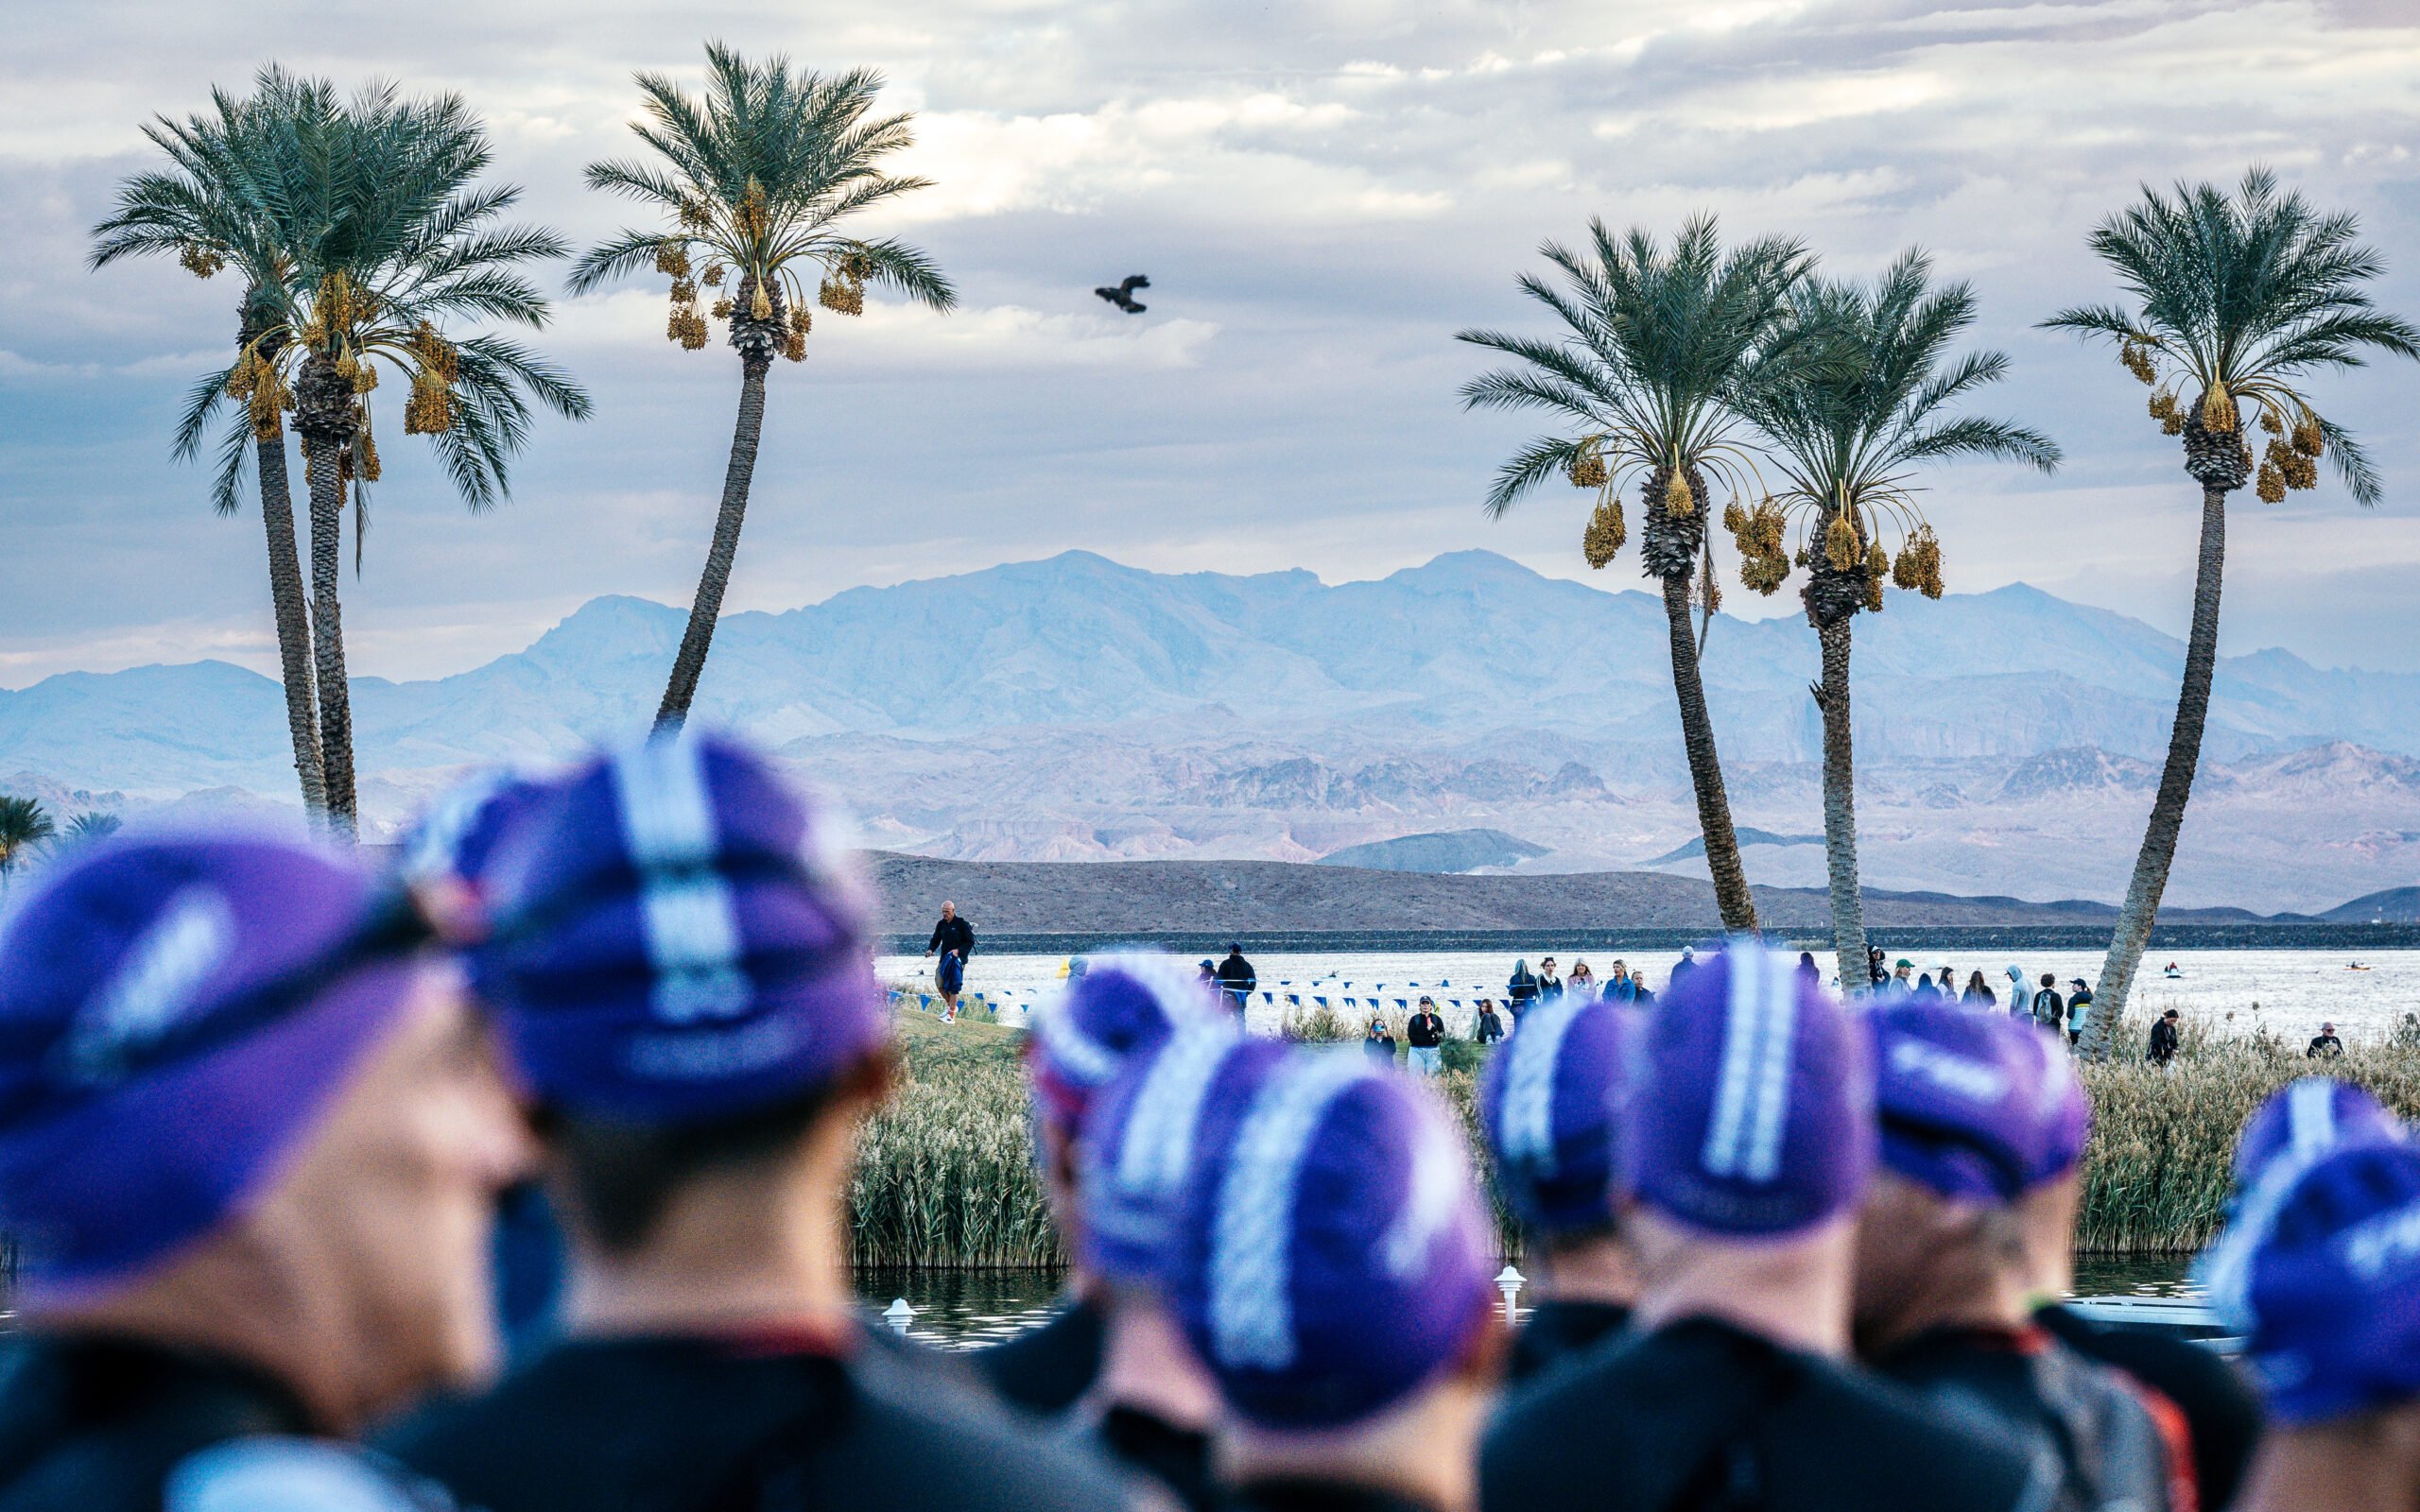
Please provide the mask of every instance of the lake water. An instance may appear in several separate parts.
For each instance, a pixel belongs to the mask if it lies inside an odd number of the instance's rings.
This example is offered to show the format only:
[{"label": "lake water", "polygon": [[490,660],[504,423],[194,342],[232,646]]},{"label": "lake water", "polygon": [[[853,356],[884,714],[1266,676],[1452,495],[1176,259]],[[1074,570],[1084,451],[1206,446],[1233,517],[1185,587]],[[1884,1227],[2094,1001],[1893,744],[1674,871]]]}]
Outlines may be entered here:
[{"label": "lake water", "polygon": [[[877,1314],[901,1299],[915,1311],[907,1330],[909,1336],[942,1349],[973,1349],[1006,1338],[1046,1320],[1058,1297],[1063,1277],[1048,1271],[865,1271],[857,1273],[856,1289],[863,1303]],[[2190,1295],[2184,1257],[2083,1260],[2078,1263],[2075,1294],[2080,1297],[2168,1297]],[[1513,1321],[1527,1317],[1528,1310],[1515,1293]]]},{"label": "lake water", "polygon": [[[2345,951],[2296,949],[2168,951],[2148,958],[2134,993],[2134,1016],[2141,1022],[2174,1005],[2189,1022],[2221,1034],[2250,1033],[2257,1024],[2296,1044],[2317,1033],[2321,1022],[2334,1022],[2347,1044],[2390,1034],[2408,1013],[2420,1013],[2420,950]],[[1289,1008],[1309,1012],[1321,996],[1340,1015],[1402,1012],[1424,992],[1433,996],[1456,1033],[1467,1032],[1478,995],[1500,996],[1515,958],[1498,950],[1253,955],[1260,984],[1247,1016],[1253,1029],[1273,1033]],[[968,988],[993,996],[1003,1022],[1016,1023],[1063,978],[1063,955],[977,954],[969,972]],[[1929,952],[1916,963],[1926,972],[1947,963],[1961,983],[1978,969],[2006,1001],[2008,966],[2016,964],[2032,983],[2046,971],[2057,976],[2063,997],[2071,977],[2097,978],[2103,955],[2100,950],[2045,950],[1987,956],[1976,952]],[[876,961],[883,980],[929,993],[932,963],[920,956],[886,955]],[[1537,951],[1524,957],[1532,968],[1551,954],[1566,975],[1577,959],[1586,959],[1601,981],[1616,958],[1605,953],[1573,953],[1543,938]],[[1657,952],[1628,963],[1645,969],[1654,988],[1664,988],[1678,952]],[[2172,980],[2162,973],[2171,960],[2179,974]]]}]

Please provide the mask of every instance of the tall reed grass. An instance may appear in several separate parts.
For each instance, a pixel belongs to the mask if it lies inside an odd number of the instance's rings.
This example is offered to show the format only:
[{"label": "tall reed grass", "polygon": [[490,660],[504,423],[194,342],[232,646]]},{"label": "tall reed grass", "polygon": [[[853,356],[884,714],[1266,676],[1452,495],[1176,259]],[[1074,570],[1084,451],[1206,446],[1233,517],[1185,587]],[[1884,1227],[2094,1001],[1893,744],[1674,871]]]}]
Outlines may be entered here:
[{"label": "tall reed grass", "polygon": [[[982,1024],[940,1025],[919,1013],[899,1014],[905,1050],[902,1082],[891,1104],[868,1123],[853,1190],[856,1259],[859,1264],[916,1268],[1059,1266],[1064,1262],[1031,1155],[1028,1097],[1011,1031]],[[2264,1029],[2224,1039],[2188,1028],[2183,1051],[2167,1072],[2120,1059],[2081,1068],[2094,1108],[2077,1248],[2086,1255],[2175,1255],[2198,1249],[2218,1232],[2229,1190],[2233,1144],[2244,1121],[2264,1097],[2294,1077],[2321,1070],[2367,1087],[2405,1117],[2420,1116],[2420,1044],[2404,1039],[2354,1044],[2343,1060],[2317,1063]],[[1474,1163],[1493,1194],[1493,1179],[1475,1115],[1476,1070],[1454,1067],[1436,1081],[1478,1153]],[[1296,1023],[1293,1037],[1308,1040],[1358,1038],[1357,1027],[1340,1021]],[[1507,1256],[1520,1251],[1518,1228],[1499,1200],[1495,1203],[1496,1231]],[[2145,1024],[2129,1023],[2118,1042],[2139,1047]]]}]

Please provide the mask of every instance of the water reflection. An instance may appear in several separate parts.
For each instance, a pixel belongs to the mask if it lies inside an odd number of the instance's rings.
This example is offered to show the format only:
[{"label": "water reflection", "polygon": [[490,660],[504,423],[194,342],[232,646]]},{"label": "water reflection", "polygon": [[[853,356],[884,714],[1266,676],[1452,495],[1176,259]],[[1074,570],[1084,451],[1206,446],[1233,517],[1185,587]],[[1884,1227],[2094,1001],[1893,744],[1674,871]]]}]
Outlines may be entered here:
[{"label": "water reflection", "polygon": [[[1043,1270],[907,1270],[867,1269],[856,1274],[856,1288],[863,1304],[878,1314],[895,1300],[905,1300],[913,1313],[907,1331],[910,1337],[942,1349],[967,1349],[1004,1339],[1046,1320],[1063,1284],[1060,1273]],[[2079,1258],[2074,1296],[2090,1297],[2189,1296],[2195,1294],[2187,1278],[2187,1257]],[[1528,1307],[1516,1302],[1515,1319],[1527,1316]]]},{"label": "water reflection", "polygon": [[907,1329],[908,1336],[939,1348],[963,1349],[999,1341],[1041,1323],[1048,1316],[1061,1286],[1060,1273],[1045,1270],[915,1270],[869,1268],[858,1272],[855,1280],[861,1302],[879,1314],[895,1300],[905,1300],[914,1312]]}]

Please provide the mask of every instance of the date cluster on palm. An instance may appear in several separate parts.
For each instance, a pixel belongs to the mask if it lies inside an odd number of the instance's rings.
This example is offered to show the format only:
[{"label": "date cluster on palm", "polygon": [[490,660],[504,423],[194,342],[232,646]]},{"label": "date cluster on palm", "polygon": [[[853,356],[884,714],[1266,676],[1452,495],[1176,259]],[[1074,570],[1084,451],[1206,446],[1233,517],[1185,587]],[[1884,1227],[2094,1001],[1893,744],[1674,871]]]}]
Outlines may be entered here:
[{"label": "date cluster on palm", "polygon": [[1618,499],[1608,494],[1601,498],[1593,511],[1583,533],[1582,545],[1583,558],[1592,569],[1601,569],[1613,560],[1626,541],[1626,525]]},{"label": "date cluster on palm", "polygon": [[1722,523],[1732,535],[1741,557],[1741,582],[1752,591],[1769,596],[1778,590],[1791,571],[1791,558],[1786,544],[1786,517],[1778,505],[1768,497],[1750,510],[1735,499],[1726,507]]}]

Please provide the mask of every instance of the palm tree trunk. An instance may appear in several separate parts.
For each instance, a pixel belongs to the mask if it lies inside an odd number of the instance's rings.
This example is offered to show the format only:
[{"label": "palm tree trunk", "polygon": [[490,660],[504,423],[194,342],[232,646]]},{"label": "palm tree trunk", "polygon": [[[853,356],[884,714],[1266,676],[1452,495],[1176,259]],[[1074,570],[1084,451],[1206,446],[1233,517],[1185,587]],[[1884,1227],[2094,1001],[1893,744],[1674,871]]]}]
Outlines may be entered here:
[{"label": "palm tree trunk", "polygon": [[311,636],[302,575],[297,546],[283,428],[275,435],[256,441],[262,507],[267,537],[270,585],[289,729],[306,815],[315,827],[325,820],[327,795],[315,703]]},{"label": "palm tree trunk", "polygon": [[1830,901],[1840,985],[1843,993],[1857,992],[1869,984],[1867,943],[1862,922],[1857,840],[1850,673],[1853,614],[1818,627],[1823,678],[1814,694],[1823,718],[1824,829]]},{"label": "palm tree trunk", "polygon": [[338,593],[341,572],[340,530],[344,500],[336,441],[305,432],[303,438],[308,490],[311,552],[311,631],[320,709],[320,726],[330,833],[340,841],[351,841],[357,833],[357,810],[350,708]]},{"label": "palm tree trunk", "polygon": [[2085,1025],[2083,1049],[2095,1058],[2105,1055],[2155,919],[2173,860],[2196,773],[2214,676],[2225,546],[2225,490],[2205,486],[2193,612],[2177,710],[2169,748],[2138,857]]},{"label": "palm tree trunk", "polygon": [[1724,929],[1734,933],[1754,932],[1757,925],[1732,821],[1700,671],[1696,639],[1690,619],[1688,576],[1661,578],[1667,616],[1674,683],[1685,749],[1698,807],[1705,852]]},{"label": "palm tree trunk", "polygon": [[761,434],[769,361],[744,356],[742,390],[717,525],[684,634],[656,720],[658,730],[676,730],[685,721],[700,682],[733,567],[745,516]]}]

